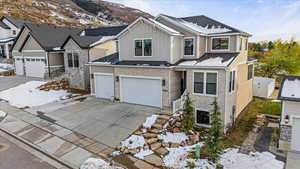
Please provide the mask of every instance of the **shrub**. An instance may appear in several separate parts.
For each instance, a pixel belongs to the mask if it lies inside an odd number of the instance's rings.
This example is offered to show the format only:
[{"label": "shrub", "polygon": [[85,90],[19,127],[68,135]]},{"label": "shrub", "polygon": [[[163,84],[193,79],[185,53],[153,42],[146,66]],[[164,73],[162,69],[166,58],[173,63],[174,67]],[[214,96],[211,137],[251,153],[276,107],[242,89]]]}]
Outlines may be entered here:
[{"label": "shrub", "polygon": [[182,126],[183,131],[187,133],[192,129],[193,129],[195,121],[194,116],[194,108],[191,100],[188,94],[187,97],[186,101],[184,105],[183,111]]}]

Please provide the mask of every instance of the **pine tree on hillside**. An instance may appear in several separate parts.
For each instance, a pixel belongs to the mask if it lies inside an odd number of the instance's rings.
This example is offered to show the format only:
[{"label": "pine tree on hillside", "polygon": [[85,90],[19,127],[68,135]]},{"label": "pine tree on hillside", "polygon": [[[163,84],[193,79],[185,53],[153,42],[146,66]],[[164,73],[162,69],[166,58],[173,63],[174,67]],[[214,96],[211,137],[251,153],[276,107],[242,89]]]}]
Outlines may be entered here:
[{"label": "pine tree on hillside", "polygon": [[186,133],[194,127],[195,120],[194,117],[194,108],[191,100],[189,96],[189,94],[187,94],[186,102],[185,102],[183,110],[182,128]]}]

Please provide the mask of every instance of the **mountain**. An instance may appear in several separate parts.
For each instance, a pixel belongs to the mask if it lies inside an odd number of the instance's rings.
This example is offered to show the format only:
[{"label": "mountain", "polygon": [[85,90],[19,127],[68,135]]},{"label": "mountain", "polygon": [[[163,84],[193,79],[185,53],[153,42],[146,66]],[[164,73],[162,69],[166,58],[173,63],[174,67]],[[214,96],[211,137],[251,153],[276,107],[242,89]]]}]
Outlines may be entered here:
[{"label": "mountain", "polygon": [[0,0],[0,16],[12,16],[18,18],[26,19],[36,23],[43,23],[55,25],[59,26],[76,27],[82,28],[93,27],[105,26],[112,25],[121,25],[130,23],[138,17],[141,16],[148,17],[152,17],[151,15],[136,9],[126,7],[120,4],[112,3],[104,1],[88,0]]}]

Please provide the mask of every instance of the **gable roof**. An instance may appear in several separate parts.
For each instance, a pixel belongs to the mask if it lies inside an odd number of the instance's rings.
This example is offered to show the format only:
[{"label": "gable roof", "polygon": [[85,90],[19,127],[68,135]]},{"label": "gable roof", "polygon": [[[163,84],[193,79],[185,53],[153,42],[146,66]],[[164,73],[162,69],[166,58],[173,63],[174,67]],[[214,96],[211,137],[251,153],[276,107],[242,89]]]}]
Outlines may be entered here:
[{"label": "gable roof", "polygon": [[119,37],[123,34],[129,29],[135,25],[140,22],[144,22],[156,27],[157,28],[161,30],[162,30],[162,31],[174,36],[183,36],[182,34],[174,29],[167,26],[155,20],[150,18],[140,17],[136,20],[125,29],[118,34],[117,37]]},{"label": "gable roof", "polygon": [[279,93],[278,98],[280,100],[295,101],[300,102],[300,76],[285,76],[283,79],[281,84]]},{"label": "gable roof", "polygon": [[90,45],[96,42],[103,37],[101,36],[87,36],[73,35],[69,35],[67,39],[65,41],[61,47],[62,48],[64,48],[68,41],[71,39],[81,48],[83,49],[87,49],[91,46]]},{"label": "gable roof", "polygon": [[106,27],[102,27],[91,29],[87,29],[83,30],[84,34],[84,36],[116,36],[118,34],[128,26],[129,25],[124,25],[122,26],[116,26]]},{"label": "gable roof", "polygon": [[7,25],[1,20],[0,21],[0,27],[4,29],[9,29],[11,28]]},{"label": "gable roof", "polygon": [[[30,30],[29,34],[34,38],[45,51],[57,51],[63,44],[68,37],[69,35],[73,35],[77,34],[82,30],[78,29],[73,29],[69,28],[52,26],[45,24],[38,24],[26,23],[24,26],[28,28]],[[22,30],[24,30],[23,27]],[[18,34],[21,35],[21,34],[22,33]],[[26,42],[27,41],[23,42],[26,43]]]},{"label": "gable roof", "polygon": [[108,64],[117,64],[115,63],[119,62],[119,53],[117,52],[115,53],[114,53],[110,55],[97,59],[91,62],[93,63]]},{"label": "gable roof", "polygon": [[5,18],[15,26],[20,29],[24,26],[25,23],[30,23],[32,22],[23,19],[11,17],[9,16],[5,16],[7,17],[3,17],[2,20]]},{"label": "gable roof", "polygon": [[177,62],[175,65],[181,67],[221,67],[219,68],[227,67],[232,63],[239,54],[240,53],[205,53],[204,55],[199,58],[195,59],[183,59]]},{"label": "gable roof", "polygon": [[159,19],[161,17],[183,28],[184,29],[197,33],[205,35],[209,35],[228,34],[242,34],[247,36],[251,36],[251,35],[247,33],[237,29],[225,24],[208,17],[203,15],[186,17],[178,18],[162,14],[155,19]]}]

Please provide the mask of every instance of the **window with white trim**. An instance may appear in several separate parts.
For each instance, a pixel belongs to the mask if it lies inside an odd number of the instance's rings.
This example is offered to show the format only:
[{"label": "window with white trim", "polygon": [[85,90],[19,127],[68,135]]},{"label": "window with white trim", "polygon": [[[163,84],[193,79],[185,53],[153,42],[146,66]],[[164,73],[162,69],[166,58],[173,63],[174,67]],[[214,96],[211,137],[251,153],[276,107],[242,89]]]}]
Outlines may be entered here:
[{"label": "window with white trim", "polygon": [[200,110],[196,110],[196,123],[201,125],[202,124],[206,125],[210,125],[210,112]]},{"label": "window with white trim", "polygon": [[239,46],[239,50],[242,51],[243,41],[243,40],[244,39],[240,38]]},{"label": "window with white trim", "polygon": [[152,39],[138,39],[134,41],[135,47],[135,56],[152,56]]},{"label": "window with white trim", "polygon": [[194,54],[194,38],[185,38],[184,41],[184,55],[187,56],[193,56]]},{"label": "window with white trim", "polygon": [[253,70],[254,68],[252,64],[250,65],[248,65],[248,80],[251,80],[253,77]]},{"label": "window with white trim", "polygon": [[67,53],[68,65],[68,67],[73,68],[78,68],[79,66],[79,54],[75,52],[70,52],[72,53]]},{"label": "window with white trim", "polygon": [[196,94],[213,95],[217,95],[217,73],[213,72],[194,72],[194,93]]},{"label": "window with white trim", "polygon": [[235,89],[235,83],[236,79],[235,81],[236,75],[236,71],[231,71],[230,73],[229,88],[229,92],[233,92]]},{"label": "window with white trim", "polygon": [[229,38],[225,37],[227,38],[223,37],[225,38],[212,38],[212,50],[229,50]]}]

